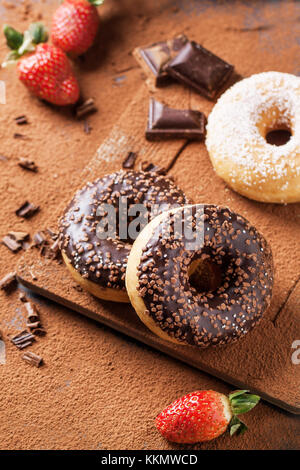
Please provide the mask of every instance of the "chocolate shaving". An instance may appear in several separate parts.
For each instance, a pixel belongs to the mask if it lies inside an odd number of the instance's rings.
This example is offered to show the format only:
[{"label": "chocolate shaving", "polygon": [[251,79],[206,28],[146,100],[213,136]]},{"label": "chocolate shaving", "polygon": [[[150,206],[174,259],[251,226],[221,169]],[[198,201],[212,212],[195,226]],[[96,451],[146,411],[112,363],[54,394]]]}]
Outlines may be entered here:
[{"label": "chocolate shaving", "polygon": [[46,230],[52,240],[57,240],[58,236],[58,234],[51,229],[49,228],[46,229]]},{"label": "chocolate shaving", "polygon": [[141,167],[142,171],[150,172],[154,172],[159,174],[161,175],[165,175],[166,173],[166,168],[160,167],[159,166],[152,163],[150,163],[146,161],[145,161],[141,163]]},{"label": "chocolate shaving", "polygon": [[21,125],[28,124],[28,121],[26,116],[24,115],[22,115],[17,117],[16,116],[15,121],[17,125]]},{"label": "chocolate shaving", "polygon": [[46,243],[47,243],[47,239],[44,234],[44,233],[40,231],[36,233],[35,233],[33,237],[33,242],[34,246],[40,246]]},{"label": "chocolate shaving", "polygon": [[35,205],[27,201],[19,207],[15,212],[18,217],[27,218],[29,218],[39,211],[39,206],[35,206]]},{"label": "chocolate shaving", "polygon": [[23,349],[32,344],[35,340],[34,335],[26,330],[25,330],[20,333],[12,338],[11,337],[11,342],[19,349]]},{"label": "chocolate shaving", "polygon": [[37,166],[34,162],[34,161],[21,157],[20,156],[18,163],[19,166],[26,170],[33,171],[31,172],[36,172],[38,171],[38,167]]},{"label": "chocolate shaving", "polygon": [[7,235],[14,240],[19,243],[21,243],[28,239],[29,238],[29,234],[28,232],[14,231],[9,231]]},{"label": "chocolate shaving", "polygon": [[123,161],[122,166],[125,169],[132,169],[134,166],[135,162],[137,158],[137,153],[133,152],[129,152],[125,160]]},{"label": "chocolate shaving", "polygon": [[27,322],[26,324],[27,328],[31,329],[29,330],[34,330],[40,327],[41,326],[39,321],[35,321],[37,322]]},{"label": "chocolate shaving", "polygon": [[8,291],[15,287],[17,283],[16,272],[11,272],[6,275],[0,280],[0,290],[3,290]]},{"label": "chocolate shaving", "polygon": [[95,105],[94,99],[91,98],[87,100],[82,104],[76,108],[76,117],[79,118],[80,118],[89,114],[97,111],[97,107]]},{"label": "chocolate shaving", "polygon": [[31,365],[36,367],[40,367],[43,363],[43,358],[39,356],[32,352],[29,351],[25,353],[24,354],[22,357],[23,360],[27,362]]},{"label": "chocolate shaving", "polygon": [[39,336],[41,337],[46,335],[46,330],[44,328],[38,327],[39,328],[35,328],[33,331],[33,333],[35,336]]},{"label": "chocolate shaving", "polygon": [[24,135],[19,133],[14,133],[13,136],[14,138],[19,139],[27,139],[27,136]]},{"label": "chocolate shaving", "polygon": [[84,120],[84,131],[86,134],[90,134],[92,129],[92,128],[87,120]]},{"label": "chocolate shaving", "polygon": [[39,313],[35,305],[29,301],[26,301],[24,304],[27,314],[27,320],[31,323],[39,321]]},{"label": "chocolate shaving", "polygon": [[26,294],[24,292],[20,292],[19,295],[19,300],[22,302],[27,302],[28,300]]},{"label": "chocolate shaving", "polygon": [[2,243],[10,250],[15,253],[15,252],[19,251],[22,247],[22,245],[18,242],[9,236],[4,236],[2,240]]}]

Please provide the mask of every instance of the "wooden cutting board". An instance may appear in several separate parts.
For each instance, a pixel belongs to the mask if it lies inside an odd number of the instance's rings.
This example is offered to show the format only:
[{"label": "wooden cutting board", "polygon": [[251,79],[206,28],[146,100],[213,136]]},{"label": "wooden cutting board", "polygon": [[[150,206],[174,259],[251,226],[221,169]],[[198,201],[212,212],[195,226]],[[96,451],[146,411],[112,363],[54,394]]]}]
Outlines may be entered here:
[{"label": "wooden cutting board", "polygon": [[[300,338],[299,304],[300,284],[299,280],[300,260],[295,254],[299,246],[299,226],[300,204],[284,205],[264,204],[248,200],[231,191],[215,174],[203,143],[192,143],[188,145],[183,141],[148,143],[144,137],[150,91],[143,85],[108,137],[99,148],[96,155],[82,172],[80,187],[87,181],[120,169],[128,152],[133,151],[139,153],[135,168],[144,160],[166,167],[174,162],[169,174],[175,177],[176,182],[195,203],[210,202],[229,206],[249,219],[265,236],[271,244],[275,260],[276,276],[272,304],[259,326],[236,344],[202,350],[187,346],[178,346],[160,339],[150,332],[139,319],[130,305],[101,301],[80,290],[70,276],[64,265],[41,256],[36,248],[28,250],[18,266],[18,275],[21,283],[35,292],[119,331],[178,359],[228,382],[236,387],[248,389],[261,395],[265,400],[293,413],[300,413],[299,380],[300,366],[292,362],[293,342]],[[183,108],[191,106],[208,114],[213,104],[177,84],[155,93],[156,99],[161,99],[168,105]],[[47,227],[56,228],[58,218],[76,188],[66,188],[66,193]]]}]

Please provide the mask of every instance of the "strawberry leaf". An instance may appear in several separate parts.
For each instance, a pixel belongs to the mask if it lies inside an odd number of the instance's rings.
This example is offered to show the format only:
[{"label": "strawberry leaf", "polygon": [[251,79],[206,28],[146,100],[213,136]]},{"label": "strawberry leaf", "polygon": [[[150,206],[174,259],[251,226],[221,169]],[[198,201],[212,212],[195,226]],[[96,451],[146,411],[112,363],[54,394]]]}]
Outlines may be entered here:
[{"label": "strawberry leaf", "polygon": [[237,435],[241,435],[242,434],[248,429],[246,425],[236,416],[234,416],[230,422],[229,426],[230,428],[230,436],[232,436],[236,433]]},{"label": "strawberry leaf", "polygon": [[239,390],[234,392],[229,395],[229,399],[233,415],[237,415],[245,413],[249,411],[254,408],[261,398],[257,395],[251,394],[247,392],[249,391],[243,390]]},{"label": "strawberry leaf", "polygon": [[99,6],[103,4],[104,2],[104,0],[88,0],[89,2],[90,3],[95,6]]},{"label": "strawberry leaf", "polygon": [[48,34],[47,30],[43,24],[38,22],[39,23],[34,23],[30,25],[29,30],[29,32],[32,38],[32,43],[37,44],[47,42],[48,38]]},{"label": "strawberry leaf", "polygon": [[4,35],[5,35],[8,47],[13,50],[18,50],[21,45],[22,45],[23,41],[24,35],[13,28],[7,25],[4,25],[3,29]]}]

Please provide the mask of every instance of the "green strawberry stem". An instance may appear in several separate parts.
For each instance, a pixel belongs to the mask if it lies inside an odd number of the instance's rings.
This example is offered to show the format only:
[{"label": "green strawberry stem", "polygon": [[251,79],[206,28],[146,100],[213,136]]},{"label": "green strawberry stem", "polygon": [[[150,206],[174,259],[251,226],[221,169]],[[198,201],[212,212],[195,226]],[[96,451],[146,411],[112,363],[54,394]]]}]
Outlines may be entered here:
[{"label": "green strawberry stem", "polygon": [[23,34],[17,31],[13,28],[4,24],[3,31],[6,38],[8,47],[11,49],[1,67],[5,67],[10,64],[14,63],[23,55],[28,52],[34,51],[36,45],[43,42],[47,42],[48,38],[48,33],[46,29],[42,23],[37,22],[30,25],[29,29]]},{"label": "green strawberry stem", "polygon": [[104,2],[104,0],[88,0],[88,2],[95,6],[99,6],[103,4]]},{"label": "green strawberry stem", "polygon": [[248,390],[238,390],[229,394],[228,396],[233,416],[229,424],[230,432],[231,437],[234,433],[241,434],[247,430],[247,426],[236,416],[238,415],[246,413],[255,407],[258,402],[259,402],[260,398],[258,395],[250,394]]}]

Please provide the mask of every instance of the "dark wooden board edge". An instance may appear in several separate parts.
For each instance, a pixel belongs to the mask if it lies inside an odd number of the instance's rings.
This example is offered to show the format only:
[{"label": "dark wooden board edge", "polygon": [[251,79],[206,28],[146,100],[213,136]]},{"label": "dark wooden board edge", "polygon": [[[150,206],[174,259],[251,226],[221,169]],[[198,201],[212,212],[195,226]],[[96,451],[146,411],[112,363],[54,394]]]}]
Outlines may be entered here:
[{"label": "dark wooden board edge", "polygon": [[[72,310],[119,332],[153,348],[176,359],[213,376],[236,387],[243,389],[247,388],[246,384],[226,374],[223,374],[204,364],[201,364],[201,368],[196,362],[190,360],[186,360],[174,349],[167,342],[157,338],[151,333],[146,336],[142,335],[143,327],[140,331],[129,327],[125,330],[120,327],[119,323],[101,316],[96,313],[62,297],[52,293],[28,281],[18,274],[18,281],[24,286],[32,290],[33,292]],[[251,387],[251,392],[258,394],[263,400],[293,414],[300,415],[300,406],[294,406],[289,404],[266,393],[262,390],[255,387]]]}]

